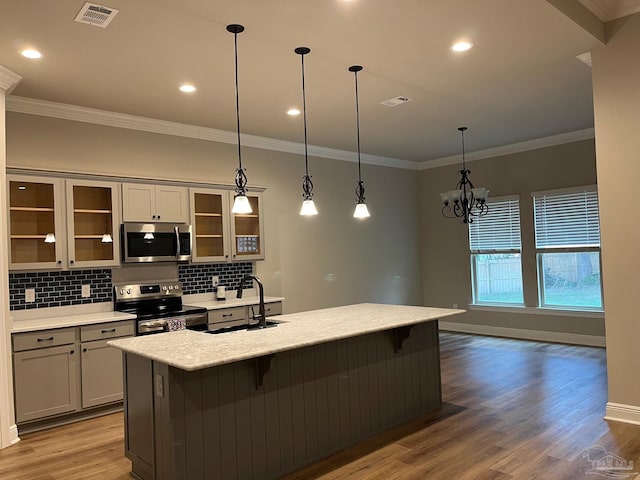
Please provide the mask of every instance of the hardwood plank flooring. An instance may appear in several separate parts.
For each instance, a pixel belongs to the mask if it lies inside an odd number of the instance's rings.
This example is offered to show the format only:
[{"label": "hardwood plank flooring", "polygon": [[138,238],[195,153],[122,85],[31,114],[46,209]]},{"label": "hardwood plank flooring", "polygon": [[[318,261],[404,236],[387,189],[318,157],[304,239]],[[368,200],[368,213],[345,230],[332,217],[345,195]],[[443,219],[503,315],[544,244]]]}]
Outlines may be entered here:
[{"label": "hardwood plank flooring", "polygon": [[[441,332],[442,381],[444,406],[441,411],[386,432],[287,476],[284,480],[331,480],[342,479],[365,480],[514,480],[573,480],[606,477],[587,473],[592,465],[584,455],[586,449],[596,445],[635,464],[634,472],[640,472],[640,426],[603,421],[604,409],[607,398],[605,349],[503,339]],[[0,452],[0,480],[124,480],[129,478],[130,463],[124,456],[122,413],[22,436],[22,441]]]}]

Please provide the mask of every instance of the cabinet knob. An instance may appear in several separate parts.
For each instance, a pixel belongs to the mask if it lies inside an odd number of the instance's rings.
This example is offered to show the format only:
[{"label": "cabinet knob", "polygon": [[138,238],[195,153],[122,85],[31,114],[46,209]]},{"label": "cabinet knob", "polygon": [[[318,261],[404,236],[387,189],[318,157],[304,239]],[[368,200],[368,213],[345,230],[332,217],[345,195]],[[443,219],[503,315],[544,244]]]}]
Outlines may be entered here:
[{"label": "cabinet knob", "polygon": [[74,260],[70,260],[70,264],[74,264]]},{"label": "cabinet knob", "polygon": [[157,215],[157,219],[160,220],[160,215]]},{"label": "cabinet knob", "polygon": [[87,352],[89,350],[87,348],[83,348],[83,352]]},{"label": "cabinet knob", "polygon": [[74,354],[75,352],[76,351],[72,350],[71,349],[70,354]]},{"label": "cabinet knob", "polygon": [[62,262],[61,260],[57,260],[57,262],[56,262],[59,266],[60,264],[61,266]]}]

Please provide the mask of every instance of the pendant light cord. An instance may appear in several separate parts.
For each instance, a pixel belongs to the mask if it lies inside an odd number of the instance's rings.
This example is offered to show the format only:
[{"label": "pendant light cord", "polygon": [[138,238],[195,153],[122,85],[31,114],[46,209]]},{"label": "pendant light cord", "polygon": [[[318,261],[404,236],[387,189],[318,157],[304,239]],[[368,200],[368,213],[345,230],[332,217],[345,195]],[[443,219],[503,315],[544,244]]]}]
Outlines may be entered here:
[{"label": "pendant light cord", "polygon": [[357,76],[358,71],[357,70],[354,72],[355,80],[355,85],[356,107],[356,111],[357,133],[357,145],[358,167],[358,172],[359,182],[362,182],[361,177],[361,165],[360,136],[359,113],[359,105],[358,82],[358,74]]},{"label": "pendant light cord", "polygon": [[238,69],[238,43],[237,39],[238,35],[238,32],[234,32],[234,49],[235,71],[235,80],[236,100],[237,128],[238,150],[238,154],[239,168],[242,172],[241,146],[240,133],[240,124],[239,101],[239,92]]},{"label": "pendant light cord", "polygon": [[304,136],[305,158],[305,168],[306,176],[308,176],[308,157],[307,134],[307,127],[306,104],[305,74],[304,59],[305,53],[301,53],[302,84],[303,102],[303,114]]}]

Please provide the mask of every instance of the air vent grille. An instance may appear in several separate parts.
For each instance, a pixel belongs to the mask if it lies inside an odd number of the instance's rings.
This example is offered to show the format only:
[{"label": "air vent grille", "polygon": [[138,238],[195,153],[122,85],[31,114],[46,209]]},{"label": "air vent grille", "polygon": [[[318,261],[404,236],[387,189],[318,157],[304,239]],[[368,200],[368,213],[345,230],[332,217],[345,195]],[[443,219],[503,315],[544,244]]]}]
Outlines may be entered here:
[{"label": "air vent grille", "polygon": [[75,19],[76,22],[88,24],[102,28],[106,28],[113,19],[119,10],[104,6],[86,2],[81,9]]},{"label": "air vent grille", "polygon": [[383,105],[390,107],[394,107],[402,104],[407,103],[412,101],[412,99],[404,96],[399,96],[380,102]]}]

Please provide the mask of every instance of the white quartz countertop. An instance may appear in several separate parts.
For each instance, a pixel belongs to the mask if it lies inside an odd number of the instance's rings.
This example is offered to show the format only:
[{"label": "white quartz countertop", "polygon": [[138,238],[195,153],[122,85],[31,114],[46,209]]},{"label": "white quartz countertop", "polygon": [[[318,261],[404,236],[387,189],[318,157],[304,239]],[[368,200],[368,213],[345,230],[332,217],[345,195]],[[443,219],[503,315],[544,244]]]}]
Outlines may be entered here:
[{"label": "white quartz countertop", "polygon": [[281,323],[276,327],[259,330],[240,331],[217,334],[188,330],[112,340],[108,343],[127,352],[164,363],[187,371],[191,371],[262,356],[312,345],[439,319],[448,316],[464,313],[466,310],[410,306],[375,304],[359,304],[271,317]]},{"label": "white quartz countertop", "polygon": [[21,333],[35,331],[78,326],[126,320],[135,319],[136,315],[121,312],[111,311],[99,312],[71,315],[55,316],[47,316],[39,318],[25,319],[17,320],[13,318],[11,333]]},{"label": "white quartz countertop", "polygon": [[[188,301],[184,303],[193,306],[208,308],[206,310],[212,310],[230,308],[234,307],[255,305],[259,304],[259,296],[244,296],[240,299],[236,298],[234,293],[232,297],[225,300]],[[265,303],[271,303],[283,301],[285,297],[265,297]]]}]

